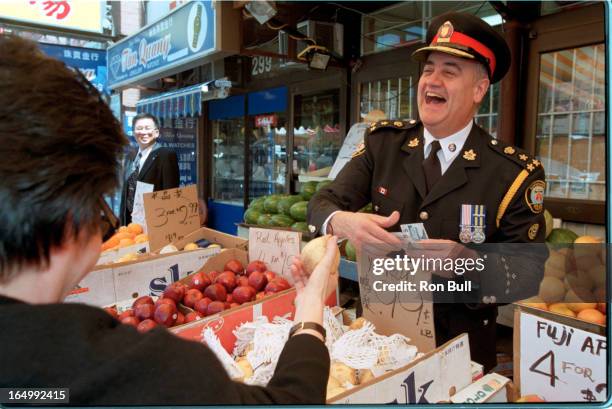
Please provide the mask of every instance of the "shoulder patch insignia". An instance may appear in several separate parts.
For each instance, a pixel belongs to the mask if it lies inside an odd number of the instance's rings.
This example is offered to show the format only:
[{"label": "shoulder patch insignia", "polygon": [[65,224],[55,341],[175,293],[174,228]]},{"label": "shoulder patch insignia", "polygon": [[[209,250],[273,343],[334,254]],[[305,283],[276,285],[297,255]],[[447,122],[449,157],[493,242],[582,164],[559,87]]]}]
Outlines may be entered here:
[{"label": "shoulder patch insignia", "polygon": [[525,192],[525,199],[526,203],[529,208],[533,213],[538,214],[543,211],[543,207],[545,187],[546,185],[544,181],[540,180],[536,180],[529,185]]},{"label": "shoulder patch insignia", "polygon": [[355,157],[359,156],[365,152],[365,145],[363,142],[359,144],[354,152],[351,156],[351,158],[355,158]]},{"label": "shoulder patch insignia", "polygon": [[534,240],[536,237],[539,230],[539,225],[540,224],[536,223],[532,225],[531,225],[528,231],[528,237],[530,240]]},{"label": "shoulder patch insignia", "polygon": [[415,126],[417,122],[416,120],[403,121],[399,120],[384,120],[373,123],[370,123],[370,128],[369,126],[370,133],[380,129],[386,128],[397,129],[409,129]]}]

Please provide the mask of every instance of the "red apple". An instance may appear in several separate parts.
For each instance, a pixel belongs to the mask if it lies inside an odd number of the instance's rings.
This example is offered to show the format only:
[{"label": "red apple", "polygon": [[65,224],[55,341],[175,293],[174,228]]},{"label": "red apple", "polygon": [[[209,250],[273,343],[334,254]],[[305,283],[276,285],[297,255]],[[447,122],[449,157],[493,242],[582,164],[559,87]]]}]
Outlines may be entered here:
[{"label": "red apple", "polygon": [[159,324],[163,325],[167,327],[171,327],[175,322],[177,318],[177,312],[175,308],[168,304],[161,304],[155,311],[154,316],[154,320]]},{"label": "red apple", "polygon": [[253,260],[247,265],[246,270],[246,276],[250,276],[251,273],[255,271],[264,272],[268,269],[266,265],[263,261],[259,260]]},{"label": "red apple", "polygon": [[139,324],[139,320],[136,317],[132,316],[127,316],[121,320],[121,323],[127,325],[131,325],[135,327]]},{"label": "red apple", "polygon": [[114,318],[117,319],[118,319],[118,315],[119,316],[117,311],[116,308],[112,307],[105,307],[104,310],[105,311]]},{"label": "red apple", "polygon": [[208,305],[207,312],[207,316],[209,316],[220,312],[225,310],[225,303],[220,301],[213,301]]},{"label": "red apple", "polygon": [[193,308],[196,302],[202,299],[203,295],[200,290],[193,288],[189,290],[188,290],[185,295],[183,299],[183,304],[188,307]]},{"label": "red apple", "polygon": [[285,290],[289,288],[288,283],[286,284],[281,281],[279,281],[279,277],[277,277],[277,278],[268,283],[265,288],[265,292],[266,294],[275,293]]},{"label": "red apple", "polygon": [[190,284],[191,288],[194,288],[203,291],[207,286],[211,284],[211,281],[209,277],[203,272],[198,272],[190,276]]},{"label": "red apple", "polygon": [[164,304],[168,304],[174,306],[176,309],[176,303],[173,299],[169,298],[160,298],[156,301],[155,305],[156,309],[159,305]]},{"label": "red apple", "polygon": [[176,320],[174,324],[176,326],[181,325],[185,323],[185,315],[179,311],[177,311],[177,316]]},{"label": "red apple", "polygon": [[265,271],[264,274],[266,277],[268,282],[270,282],[276,278],[276,273],[275,273],[271,271]]},{"label": "red apple", "polygon": [[134,317],[134,310],[130,309],[128,309],[119,314],[119,315],[117,319],[120,321],[121,321],[125,318],[130,317]]},{"label": "red apple", "polygon": [[217,283],[223,285],[226,289],[228,293],[232,291],[236,286],[237,285],[235,272],[230,271],[225,271],[215,278],[215,283]]},{"label": "red apple", "polygon": [[225,287],[220,284],[216,283],[208,286],[205,290],[204,295],[214,301],[225,301],[227,296],[227,292]]},{"label": "red apple", "polygon": [[285,278],[278,276],[272,281],[276,281],[282,288],[284,290],[291,288],[291,285]]},{"label": "red apple", "polygon": [[151,319],[146,319],[142,321],[137,325],[137,330],[142,333],[148,332],[152,329],[157,326],[157,323]]},{"label": "red apple", "polygon": [[185,294],[185,287],[182,283],[176,282],[167,286],[163,293],[163,298],[169,298],[175,301],[175,303],[179,303],[183,298]]},{"label": "red apple", "polygon": [[142,296],[138,298],[133,302],[132,306],[135,310],[136,306],[137,306],[141,304],[147,304],[154,305],[154,303],[153,299],[149,296]]},{"label": "red apple", "polygon": [[256,295],[256,292],[254,288],[250,286],[242,286],[236,288],[232,293],[233,299],[236,303],[240,304],[254,300]]},{"label": "red apple", "polygon": [[208,273],[208,276],[212,283],[214,283],[217,276],[221,274],[220,272],[216,271],[212,271]]},{"label": "red apple", "polygon": [[185,323],[188,323],[193,321],[198,320],[202,318],[202,316],[200,313],[193,311],[191,312],[189,312],[185,317]]},{"label": "red apple", "polygon": [[153,317],[155,310],[155,306],[152,304],[138,304],[134,309],[134,316],[136,317],[141,321],[153,318]]},{"label": "red apple", "polygon": [[234,259],[227,262],[224,267],[224,271],[231,271],[235,273],[236,274],[240,275],[244,274],[244,268],[240,261]]},{"label": "red apple", "polygon": [[206,297],[197,301],[194,306],[194,309],[198,312],[204,315],[206,314],[208,305],[213,301],[210,298]]},{"label": "red apple", "polygon": [[237,286],[245,286],[249,285],[248,281],[248,277],[246,276],[238,276],[237,279]]},{"label": "red apple", "polygon": [[266,277],[263,272],[258,271],[254,271],[249,275],[248,279],[249,285],[254,288],[257,292],[265,288],[268,282]]}]

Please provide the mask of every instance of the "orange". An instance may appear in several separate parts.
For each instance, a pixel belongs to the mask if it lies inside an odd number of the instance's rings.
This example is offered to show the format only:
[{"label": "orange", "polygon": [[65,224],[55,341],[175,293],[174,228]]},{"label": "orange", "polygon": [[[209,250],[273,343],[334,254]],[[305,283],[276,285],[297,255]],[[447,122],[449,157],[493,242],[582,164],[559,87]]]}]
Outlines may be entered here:
[{"label": "orange", "polygon": [[595,309],[586,309],[579,312],[577,318],[586,321],[594,323],[601,325],[606,325],[606,316],[599,311]]},{"label": "orange", "polygon": [[119,239],[115,237],[112,237],[102,244],[101,251],[105,251],[110,249],[118,245],[119,243]]},{"label": "orange", "polygon": [[143,243],[148,241],[148,237],[147,234],[141,233],[143,234],[139,234],[134,238],[134,242],[137,243]]},{"label": "orange", "polygon": [[576,316],[574,312],[568,308],[566,304],[564,303],[557,303],[549,305],[549,311],[559,314],[568,316],[572,317]]},{"label": "orange", "polygon": [[127,231],[135,235],[139,235],[139,234],[143,233],[143,229],[141,225],[136,223],[130,223],[127,227]]},{"label": "orange", "polygon": [[117,231],[118,232],[126,232],[128,228],[126,227],[128,226],[120,226]]},{"label": "orange", "polygon": [[117,238],[119,241],[125,239],[133,239],[134,237],[134,235],[126,231],[122,231],[124,232],[119,232],[115,234],[112,238]]},{"label": "orange", "polygon": [[134,240],[130,238],[124,238],[126,239],[121,239],[119,243],[119,247],[126,247],[134,244]]}]

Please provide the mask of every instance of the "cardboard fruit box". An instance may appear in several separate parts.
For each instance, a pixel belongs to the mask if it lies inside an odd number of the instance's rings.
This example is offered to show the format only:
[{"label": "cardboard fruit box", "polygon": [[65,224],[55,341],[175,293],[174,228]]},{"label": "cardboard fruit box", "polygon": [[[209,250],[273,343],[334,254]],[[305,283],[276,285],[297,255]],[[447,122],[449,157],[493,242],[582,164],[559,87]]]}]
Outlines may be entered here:
[{"label": "cardboard fruit box", "polygon": [[148,255],[146,258],[128,262],[117,263],[110,266],[97,266],[87,275],[83,279],[64,301],[69,302],[76,302],[99,306],[111,304],[118,301],[132,299],[144,295],[160,295],[168,284],[183,278],[202,267],[208,259],[220,252],[220,248],[211,248],[178,252],[160,255]]},{"label": "cardboard fruit box", "polygon": [[[277,316],[281,316],[292,320],[295,310],[294,302],[296,295],[295,288],[292,288],[267,296],[262,299],[243,304],[239,306],[201,319],[181,326],[170,328],[170,331],[181,337],[201,343],[201,334],[203,329],[209,327],[213,329],[219,338],[223,346],[229,351],[233,350],[236,339],[232,331],[243,322],[251,322],[260,316],[265,315],[270,320]],[[215,271],[222,271],[226,263],[231,260],[238,260],[246,267],[248,260],[247,251],[235,249],[226,249],[208,260],[198,271],[206,272]],[[334,292],[328,299],[325,305],[332,306],[337,305],[337,296]],[[180,281],[187,284],[190,277],[186,277]]]},{"label": "cardboard fruit box", "polygon": [[138,243],[128,246],[116,249],[110,249],[105,251],[101,253],[96,265],[108,265],[116,263],[124,256],[128,254],[135,253],[142,257],[141,255],[144,255],[150,252],[149,241],[142,243]]},{"label": "cardboard fruit box", "polygon": [[219,244],[222,248],[227,249],[237,248],[243,250],[248,250],[248,240],[212,229],[203,227],[187,235],[182,239],[171,243],[179,250],[183,249],[186,244],[204,239],[209,241],[215,244]]},{"label": "cardboard fruit box", "polygon": [[329,399],[326,403],[341,404],[425,404],[449,401],[450,397],[470,384],[472,379],[468,335],[462,334],[406,365],[393,371],[388,372],[365,383],[348,390]]}]

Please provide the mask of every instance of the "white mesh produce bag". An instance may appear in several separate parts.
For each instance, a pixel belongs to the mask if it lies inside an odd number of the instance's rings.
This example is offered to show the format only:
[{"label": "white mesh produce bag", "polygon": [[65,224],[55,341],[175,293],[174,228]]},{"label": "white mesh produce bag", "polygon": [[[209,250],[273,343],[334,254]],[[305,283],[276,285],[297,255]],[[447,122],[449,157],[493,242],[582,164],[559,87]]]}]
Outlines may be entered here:
[{"label": "white mesh produce bag", "polygon": [[202,339],[218,358],[228,374],[232,379],[243,378],[243,373],[229,353],[223,348],[219,339],[211,328],[205,328],[202,332]]},{"label": "white mesh produce bag", "polygon": [[409,363],[414,360],[418,352],[416,346],[409,344],[410,339],[400,334],[394,334],[388,337],[376,334],[370,340],[371,345],[377,348],[377,360],[376,364],[380,369],[389,370],[395,370]]},{"label": "white mesh produce bag", "polygon": [[259,316],[252,322],[247,322],[242,324],[235,329],[233,333],[236,338],[236,342],[234,347],[233,354],[235,356],[239,356],[243,355],[249,345],[252,345],[256,329],[260,326],[269,322],[266,316]]},{"label": "white mesh produce bag", "polygon": [[372,338],[376,335],[374,331],[374,326],[367,321],[362,328],[355,330],[348,331],[341,336],[332,346],[331,351],[331,356],[332,360],[337,360],[355,369],[366,369],[376,365],[378,358],[378,346],[371,343]]},{"label": "white mesh produce bag", "polygon": [[331,351],[333,345],[344,333],[342,326],[329,307],[325,305],[324,310],[323,321],[323,325],[326,331],[326,336],[325,343],[329,351]]}]

